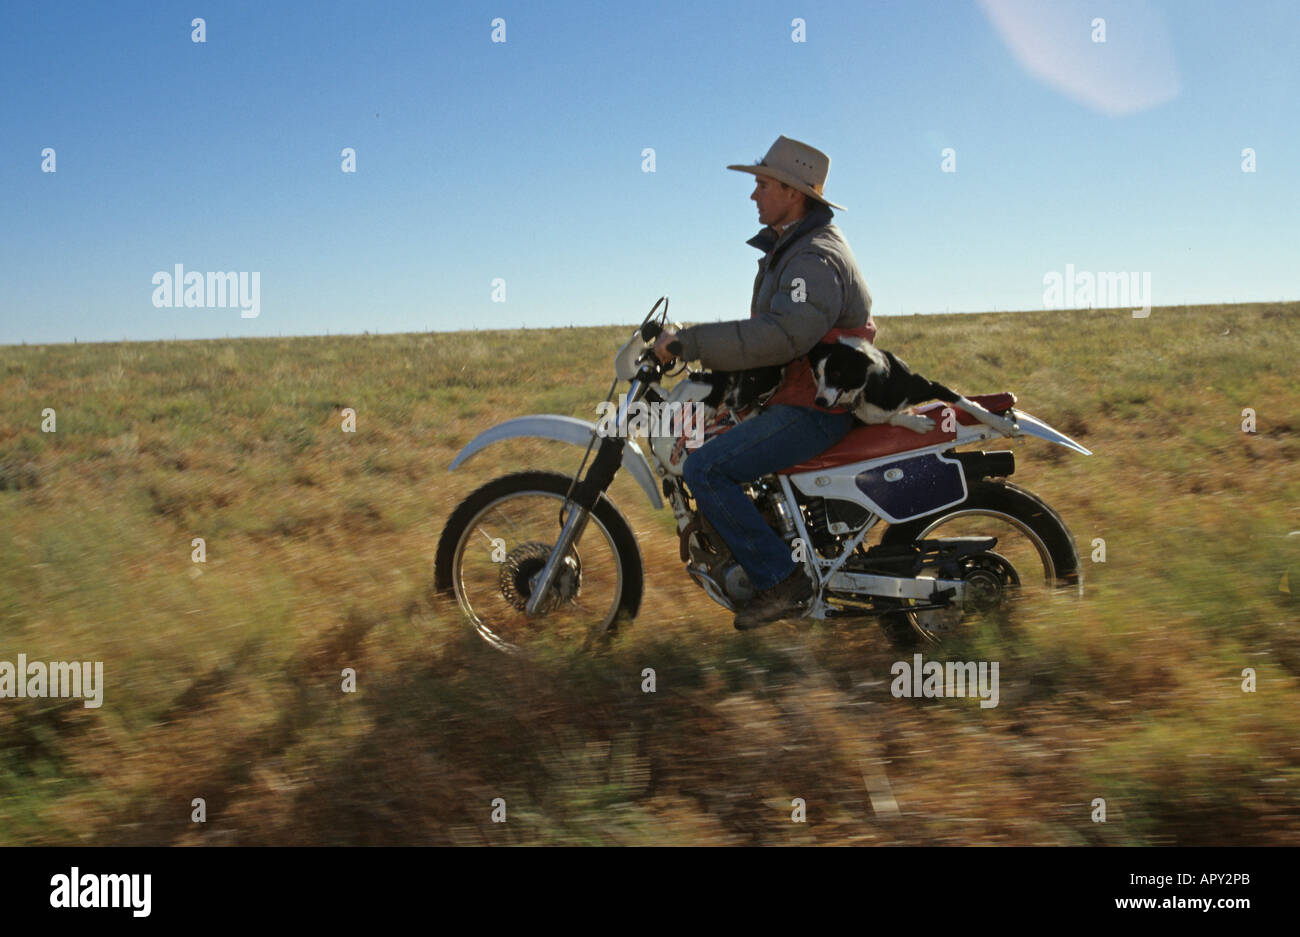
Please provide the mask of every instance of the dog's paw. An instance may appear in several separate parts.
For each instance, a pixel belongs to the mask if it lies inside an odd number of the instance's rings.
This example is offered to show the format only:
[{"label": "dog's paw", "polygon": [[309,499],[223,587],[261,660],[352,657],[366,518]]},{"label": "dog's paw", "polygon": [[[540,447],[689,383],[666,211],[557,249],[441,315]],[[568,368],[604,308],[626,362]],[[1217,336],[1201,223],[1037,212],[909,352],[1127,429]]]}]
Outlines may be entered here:
[{"label": "dog's paw", "polygon": [[934,429],[935,423],[931,418],[918,414],[903,412],[894,415],[889,422],[895,425],[901,426],[918,433],[926,433]]}]

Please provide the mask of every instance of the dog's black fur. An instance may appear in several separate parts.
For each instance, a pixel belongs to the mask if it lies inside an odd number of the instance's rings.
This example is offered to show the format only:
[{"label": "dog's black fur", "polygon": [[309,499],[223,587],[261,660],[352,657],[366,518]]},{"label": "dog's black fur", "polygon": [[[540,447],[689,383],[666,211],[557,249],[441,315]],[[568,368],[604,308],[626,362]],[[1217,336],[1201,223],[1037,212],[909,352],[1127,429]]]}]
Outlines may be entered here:
[{"label": "dog's black fur", "polygon": [[[848,342],[818,343],[807,355],[819,391],[814,403],[821,407],[848,407],[859,421],[868,424],[891,423],[924,433],[935,425],[931,418],[909,412],[909,407],[932,400],[938,400],[972,414],[981,421],[1005,433],[1015,429],[1014,424],[1004,417],[992,413],[948,387],[912,371],[907,364],[891,352],[879,349],[866,342]],[[768,366],[739,371],[702,373],[691,376],[713,387],[703,402],[713,408],[724,402],[734,411],[742,411],[752,406],[765,404],[784,378],[785,366]],[[824,395],[824,389],[837,391],[834,395]]]},{"label": "dog's black fur", "polygon": [[[809,363],[815,368],[818,362],[825,358],[825,383],[845,393],[863,387],[862,399],[886,411],[896,411],[905,407],[936,399],[948,403],[955,403],[961,396],[949,388],[912,371],[906,363],[889,351],[878,349],[880,357],[874,362],[865,354],[848,345],[837,343],[818,343],[809,353]],[[817,399],[817,406],[827,406],[827,400]]]},{"label": "dog's black fur", "polygon": [[808,354],[817,388],[816,405],[824,407],[847,406],[858,420],[869,425],[886,423],[905,427],[919,433],[929,432],[936,425],[930,417],[909,411],[912,406],[936,399],[970,414],[983,423],[1008,436],[1019,432],[1014,420],[991,412],[944,385],[915,373],[897,356],[860,340],[850,344],[842,340],[835,343],[820,343]]},{"label": "dog's black fur", "polygon": [[[871,359],[847,345],[838,343],[818,343],[808,354],[809,363],[814,369],[821,358],[827,358],[826,373],[827,383],[846,392],[865,385],[863,398],[885,410],[893,411],[909,405],[935,399],[952,404],[960,396],[943,385],[916,374],[905,363],[890,352],[881,350],[882,362],[878,359],[877,367],[873,368]],[[742,410],[769,397],[783,379],[784,367],[778,365],[735,371],[717,371],[701,374],[696,378],[712,385],[713,389],[703,402],[714,408],[725,400],[731,410]],[[817,405],[825,407],[825,401],[818,400]]]},{"label": "dog's black fur", "polygon": [[693,379],[709,384],[714,388],[702,403],[715,408],[724,400],[731,411],[741,411],[753,405],[765,402],[780,384],[784,371],[784,365],[760,367],[738,371],[717,371],[695,375]]}]

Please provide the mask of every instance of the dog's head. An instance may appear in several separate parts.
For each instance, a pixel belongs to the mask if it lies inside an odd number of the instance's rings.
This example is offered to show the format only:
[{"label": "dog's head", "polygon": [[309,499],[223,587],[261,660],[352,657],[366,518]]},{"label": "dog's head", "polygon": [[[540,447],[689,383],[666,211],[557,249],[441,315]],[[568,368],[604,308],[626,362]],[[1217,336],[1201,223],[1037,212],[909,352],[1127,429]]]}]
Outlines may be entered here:
[{"label": "dog's head", "polygon": [[881,352],[868,342],[863,341],[851,343],[842,340],[836,343],[820,344],[809,353],[809,360],[816,383],[815,404],[820,407],[829,408],[840,406],[853,408],[866,396],[870,399],[869,389],[874,385],[884,381],[888,374],[888,361]]}]

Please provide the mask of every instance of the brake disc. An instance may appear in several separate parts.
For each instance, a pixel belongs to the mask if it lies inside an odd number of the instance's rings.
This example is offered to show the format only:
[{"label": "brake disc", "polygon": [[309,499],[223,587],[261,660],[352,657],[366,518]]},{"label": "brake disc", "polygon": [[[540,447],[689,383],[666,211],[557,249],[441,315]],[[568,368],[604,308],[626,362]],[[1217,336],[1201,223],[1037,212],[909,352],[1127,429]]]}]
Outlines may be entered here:
[{"label": "brake disc", "polygon": [[[501,594],[512,607],[523,612],[552,549],[552,545],[533,541],[519,545],[509,553],[501,564],[499,583]],[[563,602],[572,601],[580,593],[581,575],[581,562],[575,551],[565,556],[553,582],[550,593],[542,602],[539,613],[544,614],[554,610]]]},{"label": "brake disc", "polygon": [[[1013,565],[1005,557],[991,551],[964,556],[959,562],[961,568],[960,577],[966,585],[966,596],[963,605],[913,612],[917,625],[924,630],[936,635],[946,635],[956,629],[967,613],[987,611],[997,607],[1006,599],[1010,591],[1019,587],[1020,579]],[[938,569],[928,569],[924,572],[939,576]]]},{"label": "brake disc", "polygon": [[985,611],[996,607],[1001,604],[1011,590],[1019,587],[1020,579],[1013,565],[1003,556],[991,551],[966,556],[962,561],[963,571],[961,577],[967,586],[965,605],[968,610]]}]

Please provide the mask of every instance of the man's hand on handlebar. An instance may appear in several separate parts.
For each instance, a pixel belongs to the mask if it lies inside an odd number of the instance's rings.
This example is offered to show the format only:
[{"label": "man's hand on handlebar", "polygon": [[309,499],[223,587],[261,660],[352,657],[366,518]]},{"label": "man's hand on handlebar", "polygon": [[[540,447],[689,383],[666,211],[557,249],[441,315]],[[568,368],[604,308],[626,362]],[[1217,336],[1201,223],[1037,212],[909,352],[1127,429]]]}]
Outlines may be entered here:
[{"label": "man's hand on handlebar", "polygon": [[657,336],[652,352],[661,363],[667,364],[673,361],[682,351],[682,346],[674,331],[665,329]]}]

